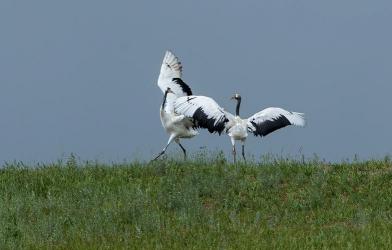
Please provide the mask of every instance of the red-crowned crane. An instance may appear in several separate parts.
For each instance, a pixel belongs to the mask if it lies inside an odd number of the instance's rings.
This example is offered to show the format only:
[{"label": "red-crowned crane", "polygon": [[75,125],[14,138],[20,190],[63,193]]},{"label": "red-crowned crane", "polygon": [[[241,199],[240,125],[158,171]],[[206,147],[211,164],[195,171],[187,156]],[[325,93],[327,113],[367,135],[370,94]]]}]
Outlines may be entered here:
[{"label": "red-crowned crane", "polygon": [[219,136],[224,130],[231,139],[233,159],[236,163],[236,155],[235,142],[238,140],[242,142],[242,155],[245,161],[245,151],[244,153],[245,141],[249,132],[262,137],[274,131],[289,125],[304,126],[305,124],[304,114],[300,113],[287,111],[281,108],[269,107],[257,113],[246,119],[240,118],[239,113],[241,101],[241,97],[238,93],[231,98],[237,101],[236,110],[236,114],[233,115],[222,108],[211,98],[204,96],[186,96],[177,98],[174,103],[174,110],[177,115],[184,115],[185,117],[192,118],[195,128],[206,128],[211,133],[219,132]]},{"label": "red-crowned crane", "polygon": [[180,138],[191,138],[198,134],[190,118],[188,118],[183,115],[178,115],[174,113],[174,101],[179,97],[189,96],[193,94],[190,88],[182,79],[182,66],[180,61],[172,52],[166,51],[161,67],[158,79],[158,85],[164,94],[163,101],[160,108],[160,118],[164,129],[169,135],[169,139],[166,145],[163,149],[153,160],[157,159],[164,154],[167,148],[173,140],[180,146],[184,154],[184,159],[186,159],[186,151],[180,142]]}]

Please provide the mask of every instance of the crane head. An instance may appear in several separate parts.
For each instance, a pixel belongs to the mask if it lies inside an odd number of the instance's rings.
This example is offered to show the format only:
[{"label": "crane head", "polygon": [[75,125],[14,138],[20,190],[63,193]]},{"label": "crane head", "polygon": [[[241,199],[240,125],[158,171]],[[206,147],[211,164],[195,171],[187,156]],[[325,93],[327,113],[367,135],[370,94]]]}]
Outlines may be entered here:
[{"label": "crane head", "polygon": [[168,87],[166,90],[166,93],[170,93],[174,94],[175,93],[171,90],[172,89]]},{"label": "crane head", "polygon": [[238,100],[242,99],[241,98],[240,94],[236,93],[235,94],[235,95],[231,97],[231,99]]}]

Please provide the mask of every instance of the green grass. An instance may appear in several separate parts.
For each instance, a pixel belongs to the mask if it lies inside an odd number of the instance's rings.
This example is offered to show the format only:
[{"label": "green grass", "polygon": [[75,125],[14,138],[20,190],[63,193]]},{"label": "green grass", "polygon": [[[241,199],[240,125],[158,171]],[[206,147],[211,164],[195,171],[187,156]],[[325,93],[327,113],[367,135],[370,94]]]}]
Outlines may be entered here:
[{"label": "green grass", "polygon": [[191,249],[232,249],[291,248],[295,249],[324,248],[387,249],[392,247],[392,164],[389,160],[334,164],[315,162],[303,163],[287,160],[272,161],[258,164],[254,163],[233,165],[219,157],[215,160],[197,160],[188,162],[160,161],[150,164],[135,163],[106,165],[88,163],[78,164],[72,159],[66,163],[42,165],[32,168],[17,164],[8,164],[0,170],[0,249],[146,249]]}]

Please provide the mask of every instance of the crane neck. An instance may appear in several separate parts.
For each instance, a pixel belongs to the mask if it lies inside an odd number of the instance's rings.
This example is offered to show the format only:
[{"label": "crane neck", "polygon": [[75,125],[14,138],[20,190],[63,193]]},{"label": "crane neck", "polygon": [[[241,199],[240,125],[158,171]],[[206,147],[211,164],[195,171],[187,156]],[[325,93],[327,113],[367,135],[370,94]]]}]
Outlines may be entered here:
[{"label": "crane neck", "polygon": [[237,99],[236,112],[236,116],[239,116],[240,105],[241,103],[241,98],[239,98]]},{"label": "crane neck", "polygon": [[167,100],[168,91],[165,91],[163,99],[162,106],[161,105],[163,111],[163,108],[164,110]]}]

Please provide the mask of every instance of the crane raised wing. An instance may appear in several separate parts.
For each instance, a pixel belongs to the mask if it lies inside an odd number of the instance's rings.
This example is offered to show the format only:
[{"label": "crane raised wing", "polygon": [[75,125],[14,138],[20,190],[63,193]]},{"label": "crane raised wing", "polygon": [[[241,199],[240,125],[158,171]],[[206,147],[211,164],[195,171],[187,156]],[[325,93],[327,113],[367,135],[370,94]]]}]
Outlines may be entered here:
[{"label": "crane raised wing", "polygon": [[211,98],[204,96],[186,96],[186,97],[178,97],[174,103],[174,109],[175,113],[180,114],[193,119],[195,129],[196,128],[206,128],[211,133],[217,133],[221,134],[223,130],[228,129],[230,125],[234,118],[234,116],[228,112],[227,112],[221,107]]},{"label": "crane raised wing", "polygon": [[300,113],[287,111],[281,108],[270,107],[263,110],[255,114],[247,119],[248,131],[252,132],[256,136],[265,136],[270,133],[274,131],[289,125],[305,126],[304,114]]},{"label": "crane raised wing", "polygon": [[175,95],[179,97],[182,96],[187,96],[192,95],[191,88],[181,79],[182,75],[182,65],[178,58],[170,51],[166,51],[161,67],[160,72],[158,79],[158,85],[164,94],[168,87],[172,90]]}]

